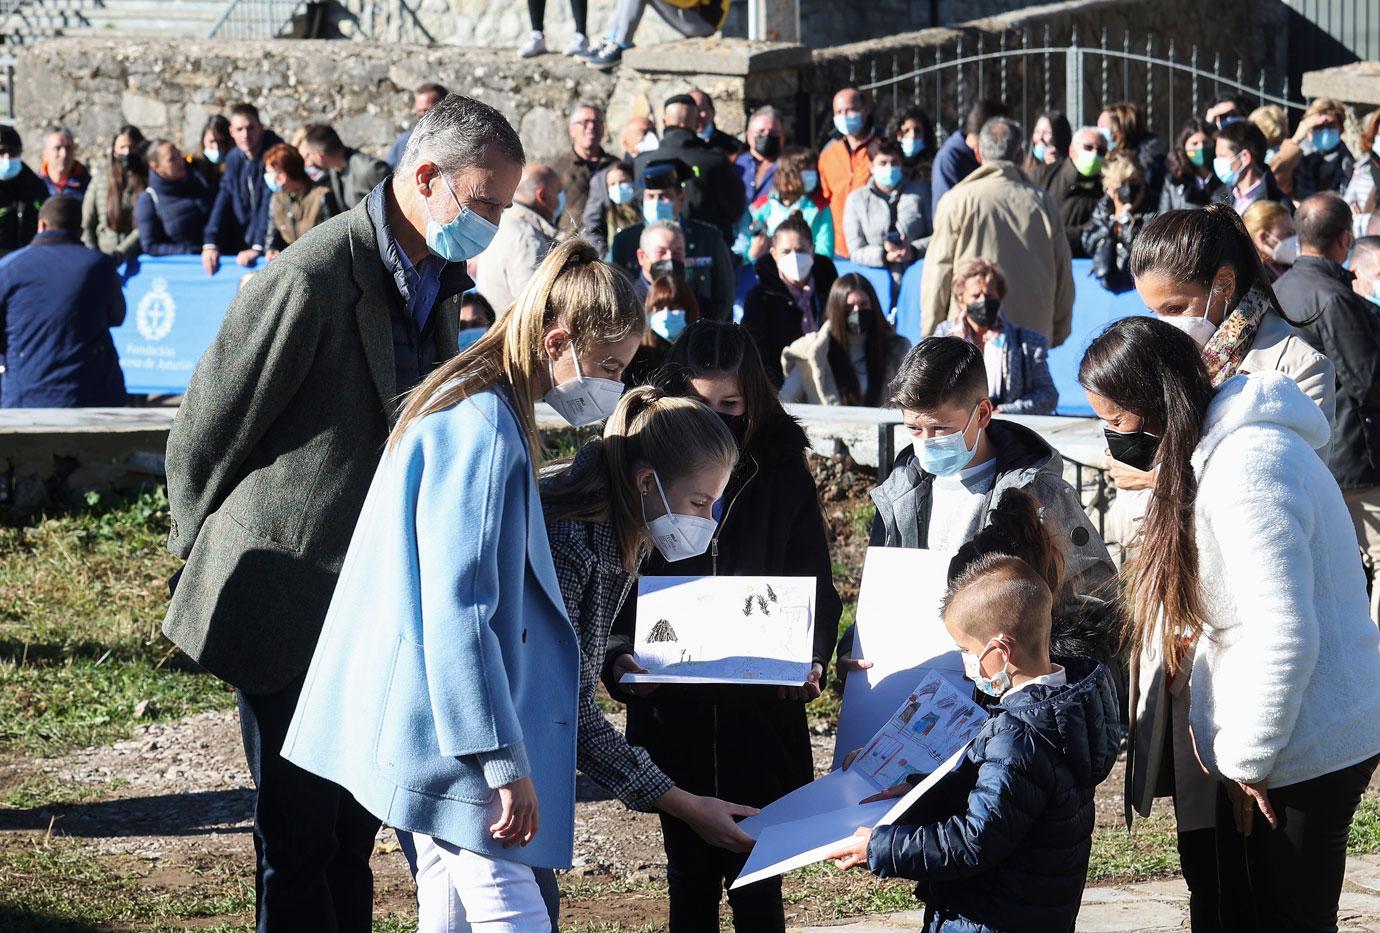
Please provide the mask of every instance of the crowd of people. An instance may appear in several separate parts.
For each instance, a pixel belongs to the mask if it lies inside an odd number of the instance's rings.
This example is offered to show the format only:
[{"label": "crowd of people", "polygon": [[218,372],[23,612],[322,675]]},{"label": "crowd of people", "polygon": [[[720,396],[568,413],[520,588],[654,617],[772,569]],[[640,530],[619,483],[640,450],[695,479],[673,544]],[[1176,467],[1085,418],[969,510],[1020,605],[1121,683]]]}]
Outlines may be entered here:
[{"label": "crowd of people", "polygon": [[[1225,203],[1241,214],[1272,279],[1286,273],[1301,253],[1293,218],[1296,204],[1315,194],[1336,193],[1349,206],[1355,238],[1380,234],[1373,172],[1380,163],[1380,111],[1363,119],[1358,159],[1341,139],[1347,112],[1337,100],[1313,100],[1291,135],[1283,110],[1225,96],[1178,128],[1171,147],[1152,131],[1137,103],[1109,103],[1093,125],[1074,128],[1057,110],[1039,114],[1027,135],[1000,101],[978,100],[942,142],[928,113],[907,107],[882,122],[864,93],[847,86],[833,96],[831,133],[820,147],[788,144],[784,116],[770,105],[750,113],[741,139],[719,128],[713,99],[696,88],[666,99],[658,120],[637,115],[612,135],[600,105],[578,101],[567,114],[568,147],[548,164],[529,163],[491,248],[468,265],[479,293],[499,313],[511,304],[553,246],[577,236],[630,275],[647,311],[672,328],[696,318],[740,320],[756,340],[770,379],[780,388],[796,372],[788,397],[826,404],[885,404],[884,394],[864,384],[888,366],[878,362],[878,345],[897,349],[937,332],[954,333],[1007,360],[1006,383],[1040,390],[993,397],[1028,414],[1051,414],[1058,404],[1046,357],[1071,334],[1075,287],[1130,291],[1133,245],[1159,213]],[[51,196],[81,199],[80,243],[122,264],[140,255],[197,254],[211,276],[225,259],[256,270],[321,223],[356,206],[395,169],[412,131],[399,135],[385,161],[348,146],[329,124],[301,125],[285,143],[248,103],[208,119],[194,153],[125,125],[90,167],[78,160],[71,132],[50,126],[37,171],[24,164],[18,133],[0,126],[0,256],[28,245],[37,231],[37,213]],[[855,330],[831,326],[825,310],[836,277],[848,272],[867,272],[878,315],[863,313]],[[988,264],[1001,287],[968,295],[962,270],[975,260]],[[627,383],[656,367],[673,338],[653,333]],[[413,114],[420,118],[448,92],[429,82],[413,92]],[[1380,302],[1375,279],[1358,273],[1352,286],[1362,298]],[[1096,282],[1074,283],[1073,258],[1090,258]],[[979,298],[993,317],[986,325],[968,309]],[[909,269],[919,288],[900,289]],[[898,335],[894,321],[919,321]],[[666,294],[685,295],[665,307]]]},{"label": "crowd of people", "polygon": [[[621,158],[603,151],[603,112],[587,103],[571,109],[569,157],[536,165],[503,115],[462,95],[441,95],[417,121],[395,166],[348,211],[349,176],[374,170],[322,131],[293,148],[237,110],[229,122],[239,185],[254,179],[242,142],[263,153],[266,190],[293,194],[288,219],[348,209],[280,250],[242,289],[194,376],[168,441],[171,550],[184,560],[163,631],[205,669],[235,686],[254,784],[257,928],[368,930],[373,886],[368,860],[381,822],[396,828],[415,873],[421,930],[555,930],[560,906],[554,871],[572,863],[576,770],[662,822],[673,931],[717,931],[721,901],[753,843],[736,822],[814,777],[804,704],[820,695],[831,660],[843,675],[870,666],[841,623],[827,532],[801,429],[782,402],[896,406],[913,439],[875,490],[872,545],[953,552],[941,618],[990,717],[960,765],[896,825],[860,832],[833,860],[920,882],[926,930],[1073,929],[1088,868],[1096,791],[1127,742],[1127,819],[1172,796],[1194,929],[1335,929],[1350,823],[1380,758],[1380,637],[1367,596],[1367,570],[1380,554],[1380,355],[1380,237],[1356,236],[1365,205],[1303,179],[1338,179],[1326,107],[1316,108],[1303,139],[1257,160],[1259,127],[1222,102],[1180,133],[1182,157],[1168,158],[1131,105],[1110,106],[1088,129],[1046,113],[1031,136],[987,101],[934,154],[929,117],[911,110],[877,131],[864,96],[849,88],[834,97],[836,139],[819,152],[783,146],[780,114],[753,113],[745,146],[716,130],[712,101],[698,91],[669,98],[660,127],[642,118],[620,132]],[[813,665],[798,687],[631,686],[638,575],[799,575],[816,580]],[[1049,442],[1004,415],[1049,412],[1056,401],[1045,354],[1069,333],[1069,256],[1090,246],[1152,312],[1108,325],[1084,352],[1078,378],[1105,429],[1120,569]],[[913,346],[895,332],[869,275],[839,269],[845,258],[902,267],[924,252],[927,335]],[[72,197],[41,206],[39,242],[0,263],[0,301],[43,265],[37,250],[78,250],[83,210]],[[785,931],[780,880],[727,891],[736,930]],[[604,426],[569,462],[550,463],[535,421],[538,400],[572,426]],[[204,173],[160,143],[155,174],[171,186]],[[599,682],[628,707],[626,731],[613,729],[594,699]],[[1279,187],[1271,161],[1296,158],[1288,200],[1258,197]],[[756,274],[735,323],[735,255]],[[115,258],[90,252],[94,275],[114,276]],[[239,223],[235,199],[216,196],[222,223]]]}]

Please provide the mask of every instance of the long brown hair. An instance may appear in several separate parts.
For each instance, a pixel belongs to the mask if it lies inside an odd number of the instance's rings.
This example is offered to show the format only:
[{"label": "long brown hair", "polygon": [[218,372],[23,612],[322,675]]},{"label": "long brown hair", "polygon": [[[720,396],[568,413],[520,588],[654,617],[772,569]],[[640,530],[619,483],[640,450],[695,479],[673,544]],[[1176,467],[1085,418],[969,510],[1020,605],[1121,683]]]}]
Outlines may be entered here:
[{"label": "long brown hair", "polygon": [[[133,125],[124,125],[117,132],[111,141],[111,153],[105,198],[105,213],[107,226],[112,230],[123,233],[131,231],[134,226],[133,205],[147,186],[148,167],[145,158],[146,140],[141,131]],[[129,166],[122,165],[114,155],[115,144],[122,135],[128,139],[130,146]]]},{"label": "long brown hair", "polygon": [[733,436],[720,418],[703,403],[695,399],[671,395],[656,386],[646,385],[626,391],[600,437],[589,442],[587,446],[596,448],[540,484],[546,521],[613,522],[623,567],[634,574],[648,542],[634,471],[651,466],[664,485],[711,467],[735,468],[738,454]]},{"label": "long brown hair", "polygon": [[700,377],[730,377],[735,380],[745,405],[746,428],[742,440],[743,448],[750,447],[754,439],[769,423],[787,415],[761,361],[760,354],[752,337],[740,324],[702,319],[686,329],[672,347],[660,380],[675,394],[684,395],[693,393],[690,380]]},{"label": "long brown hair", "polygon": [[428,415],[448,409],[506,379],[514,397],[516,414],[529,441],[534,467],[539,468],[542,458],[534,414],[535,394],[547,358],[542,344],[547,328],[559,323],[568,331],[573,345],[616,343],[643,332],[647,320],[628,276],[598,259],[597,251],[584,239],[573,239],[553,248],[516,300],[475,344],[435,370],[407,396],[389,443],[394,445],[412,423]]},{"label": "long brown hair", "polygon": [[1157,635],[1168,672],[1177,673],[1184,660],[1183,643],[1201,634],[1205,626],[1194,518],[1197,484],[1191,461],[1214,393],[1196,343],[1183,332],[1151,317],[1133,316],[1114,322],[1091,343],[1080,364],[1079,381],[1083,388],[1142,418],[1144,431],[1162,438],[1154,460],[1155,479],[1148,510],[1136,538],[1137,546],[1123,576],[1126,609],[1125,638],[1137,652]]},{"label": "long brown hair", "polygon": [[[858,273],[845,273],[836,279],[826,300],[823,325],[828,329],[830,340],[828,358],[844,405],[878,407],[885,389],[884,339],[891,327],[882,312],[875,291],[867,279]],[[865,364],[868,377],[868,386],[865,394],[859,384],[848,349],[849,343],[847,328],[849,311],[848,296],[856,290],[866,296],[870,311],[862,323],[863,331]]]}]

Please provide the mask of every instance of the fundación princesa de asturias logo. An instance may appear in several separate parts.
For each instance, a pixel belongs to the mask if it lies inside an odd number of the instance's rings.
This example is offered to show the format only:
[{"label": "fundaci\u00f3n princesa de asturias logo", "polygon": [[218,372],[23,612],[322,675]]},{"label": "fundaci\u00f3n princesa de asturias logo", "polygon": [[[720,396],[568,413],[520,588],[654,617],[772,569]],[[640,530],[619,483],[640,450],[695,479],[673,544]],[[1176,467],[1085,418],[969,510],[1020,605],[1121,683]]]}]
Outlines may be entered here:
[{"label": "fundaci\u00f3n princesa de asturias logo", "polygon": [[160,341],[170,334],[175,320],[176,312],[176,304],[168,289],[168,285],[165,279],[157,277],[152,284],[150,291],[141,298],[137,310],[137,327],[140,334],[144,339],[153,342]]}]

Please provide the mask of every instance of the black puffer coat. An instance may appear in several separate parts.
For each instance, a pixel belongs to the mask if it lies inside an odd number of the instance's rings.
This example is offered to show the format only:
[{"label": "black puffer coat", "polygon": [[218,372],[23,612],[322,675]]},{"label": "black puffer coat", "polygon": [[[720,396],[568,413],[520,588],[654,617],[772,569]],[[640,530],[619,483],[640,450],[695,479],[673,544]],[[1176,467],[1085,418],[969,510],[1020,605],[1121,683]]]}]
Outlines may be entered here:
[{"label": "black puffer coat", "polygon": [[927,933],[1047,933],[1073,930],[1084,886],[1094,824],[1094,789],[1108,776],[1117,756],[1119,741],[1117,704],[1111,675],[1103,665],[1077,661],[1067,667],[1068,686],[1032,685],[999,704],[969,749],[965,761],[937,785],[899,824],[874,830],[868,848],[869,867],[880,876],[910,878],[922,882],[917,892],[927,903]]},{"label": "black puffer coat", "polygon": [[[627,736],[629,742],[647,749],[656,765],[686,791],[760,807],[814,779],[804,703],[778,699],[776,686],[661,686],[649,698],[630,697],[614,681],[610,665],[621,654],[630,653],[635,627],[635,600],[629,599],[615,622],[603,678],[612,696],[628,703]],[[815,659],[827,667],[835,640],[842,604],[832,581],[832,568],[816,485],[803,456],[809,442],[796,422],[782,412],[751,439],[724,495],[724,510],[714,543],[705,555],[669,564],[655,553],[643,564],[642,575],[779,575],[814,576],[817,580],[814,640]]]}]

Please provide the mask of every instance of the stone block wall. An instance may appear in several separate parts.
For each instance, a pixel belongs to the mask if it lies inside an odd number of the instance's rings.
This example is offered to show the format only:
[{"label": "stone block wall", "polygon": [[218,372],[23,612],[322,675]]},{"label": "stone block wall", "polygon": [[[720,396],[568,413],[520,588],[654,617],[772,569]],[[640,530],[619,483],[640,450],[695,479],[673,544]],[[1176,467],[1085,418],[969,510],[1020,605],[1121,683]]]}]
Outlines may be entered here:
[{"label": "stone block wall", "polygon": [[302,122],[331,122],[348,144],[381,156],[411,119],[411,88],[429,79],[495,106],[519,129],[531,156],[539,159],[557,154],[566,146],[565,115],[576,100],[608,101],[616,79],[559,55],[524,62],[504,51],[298,40],[228,43],[74,38],[44,41],[22,50],[16,72],[16,112],[27,155],[36,165],[44,125],[58,122],[72,127],[83,158],[104,152],[119,124],[132,122],[150,136],[166,135],[185,146],[194,146],[206,118],[242,100],[258,105],[265,123],[286,137]]}]

